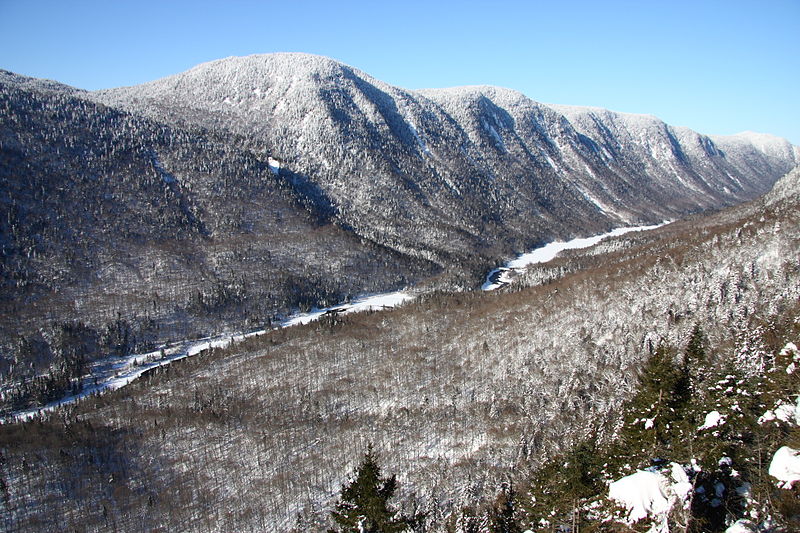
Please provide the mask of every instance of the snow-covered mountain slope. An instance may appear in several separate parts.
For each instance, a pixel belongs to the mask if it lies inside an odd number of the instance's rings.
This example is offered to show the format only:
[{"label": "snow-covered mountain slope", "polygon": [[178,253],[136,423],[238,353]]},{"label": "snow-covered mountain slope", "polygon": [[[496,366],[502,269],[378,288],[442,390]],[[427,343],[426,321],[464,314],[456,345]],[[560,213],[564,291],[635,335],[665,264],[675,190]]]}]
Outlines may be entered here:
[{"label": "snow-covered mountain slope", "polygon": [[41,361],[24,371],[28,376],[46,368],[61,340],[52,330],[82,321],[105,347],[120,346],[119,320],[131,327],[123,344],[146,350],[152,342],[261,326],[277,313],[295,306],[329,305],[361,293],[391,290],[426,279],[440,287],[477,288],[492,265],[548,241],[603,233],[620,226],[657,223],[703,209],[740,202],[761,192],[798,161],[796,149],[782,141],[752,135],[717,141],[649,117],[540,104],[515,91],[488,86],[412,91],[396,88],[332,59],[304,54],[275,54],[222,59],[140,86],[90,93],[49,81],[0,72],[0,179],[7,194],[0,200],[3,261],[0,336],[0,375],[18,358]]},{"label": "snow-covered mountain slope", "polygon": [[288,175],[276,175],[267,158],[237,146],[213,132],[174,128],[84,99],[82,92],[56,83],[0,72],[0,351],[0,395],[8,378],[16,382],[49,373],[63,384],[64,358],[73,358],[77,352],[63,343],[70,337],[88,360],[110,353],[148,351],[161,342],[262,327],[279,314],[301,307],[330,305],[360,294],[396,289],[436,273],[438,268],[360,238],[344,228],[324,223],[324,206],[315,202],[314,185]]},{"label": "snow-covered mountain slope", "polygon": [[732,204],[765,192],[776,179],[798,163],[797,150],[758,138],[712,139],[687,129],[668,126],[654,117],[621,114],[603,110],[539,104],[516,91],[488,86],[410,91],[388,85],[352,67],[324,57],[302,54],[272,54],[229,58],[203,64],[183,73],[142,85],[92,93],[89,98],[173,124],[200,126],[241,136],[240,142],[279,161],[281,172],[306,179],[318,186],[333,219],[366,237],[408,253],[443,262],[455,259],[466,263],[476,252],[496,255],[530,248],[541,240],[600,232],[626,223],[662,221],[702,209]]},{"label": "snow-covered mountain slope", "polygon": [[780,323],[796,331],[800,290],[797,174],[793,173],[775,187],[781,193],[705,217],[698,216],[647,232],[632,233],[598,244],[610,254],[587,248],[553,261],[583,260],[581,271],[535,287],[524,287],[524,275],[513,286],[514,292],[431,294],[391,312],[332,317],[308,326],[279,330],[232,347],[196,356],[112,394],[79,403],[66,423],[60,413],[42,424],[0,426],[10,530],[24,529],[25,523],[55,529],[54,522],[101,530],[110,522],[123,529],[326,531],[328,513],[351,467],[371,441],[384,459],[385,472],[398,473],[400,502],[417,501],[428,514],[428,531],[445,531],[457,512],[493,500],[510,471],[519,476],[590,432],[604,439],[613,433],[622,403],[632,395],[642,365],[662,340],[682,348],[697,323],[701,325],[720,362],[756,373],[763,342]]}]

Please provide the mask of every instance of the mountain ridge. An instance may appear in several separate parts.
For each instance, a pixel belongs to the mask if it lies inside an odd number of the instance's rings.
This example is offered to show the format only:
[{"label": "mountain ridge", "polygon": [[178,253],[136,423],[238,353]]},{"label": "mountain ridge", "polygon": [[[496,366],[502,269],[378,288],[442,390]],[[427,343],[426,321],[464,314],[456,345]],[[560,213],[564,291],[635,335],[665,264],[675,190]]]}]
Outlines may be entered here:
[{"label": "mountain ridge", "polygon": [[[645,130],[614,112],[604,111],[611,122],[580,126],[553,107],[535,101],[512,89],[483,86],[413,91],[391,86],[353,67],[322,56],[286,53],[229,58],[202,64],[187,71],[138,86],[85,94],[88,98],[183,127],[192,126],[227,132],[241,138],[244,146],[278,160],[282,169],[313,183],[330,209],[330,217],[359,235],[409,255],[443,264],[470,263],[475,254],[508,255],[529,249],[543,240],[598,233],[619,225],[660,222],[689,212],[737,203],[765,192],[774,181],[799,162],[794,150],[772,158],[738,144],[743,154],[729,160],[708,136],[672,128],[657,119],[647,119]],[[419,224],[429,229],[421,235]]]}]

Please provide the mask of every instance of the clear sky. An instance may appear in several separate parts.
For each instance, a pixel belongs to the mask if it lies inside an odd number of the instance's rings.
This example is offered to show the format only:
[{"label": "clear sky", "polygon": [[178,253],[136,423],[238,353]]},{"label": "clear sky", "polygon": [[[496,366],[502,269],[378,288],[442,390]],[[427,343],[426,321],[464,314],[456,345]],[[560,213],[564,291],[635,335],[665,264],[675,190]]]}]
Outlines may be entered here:
[{"label": "clear sky", "polygon": [[800,145],[800,0],[673,0],[421,1],[301,1],[162,1],[0,0],[0,68],[36,77],[44,77],[86,89],[133,85],[182,71],[202,62],[234,55],[288,51],[316,53],[343,61],[387,82],[408,89],[483,84],[511,87],[541,102],[598,106],[620,111],[653,114],[674,125],[688,126],[705,134],[730,134],[745,130],[773,133]]}]

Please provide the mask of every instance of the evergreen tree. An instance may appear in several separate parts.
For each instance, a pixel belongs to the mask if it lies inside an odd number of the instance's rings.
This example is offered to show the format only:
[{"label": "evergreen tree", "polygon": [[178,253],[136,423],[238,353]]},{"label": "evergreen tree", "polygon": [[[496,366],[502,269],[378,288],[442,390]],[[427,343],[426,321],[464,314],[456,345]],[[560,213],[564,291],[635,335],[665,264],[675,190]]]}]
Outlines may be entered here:
[{"label": "evergreen tree", "polygon": [[617,445],[623,447],[617,455],[623,456],[654,457],[669,448],[672,438],[672,430],[676,420],[675,408],[677,392],[682,380],[680,370],[675,363],[675,354],[673,349],[665,344],[660,344],[643,368],[638,393],[631,399],[626,408],[626,421],[621,433],[621,439]]},{"label": "evergreen tree", "polygon": [[335,523],[339,526],[341,533],[391,533],[404,531],[413,525],[413,521],[391,510],[388,503],[397,488],[396,476],[383,478],[371,445],[370,445],[361,463],[354,473],[354,479],[342,487],[341,498],[331,515]]},{"label": "evergreen tree", "polygon": [[684,352],[681,364],[681,376],[677,393],[676,398],[682,400],[684,404],[690,403],[692,399],[698,397],[707,374],[706,361],[707,357],[705,336],[699,324],[695,324]]},{"label": "evergreen tree", "polygon": [[517,498],[513,485],[504,483],[502,487],[501,491],[489,512],[489,530],[493,533],[520,533],[522,530],[518,523]]}]

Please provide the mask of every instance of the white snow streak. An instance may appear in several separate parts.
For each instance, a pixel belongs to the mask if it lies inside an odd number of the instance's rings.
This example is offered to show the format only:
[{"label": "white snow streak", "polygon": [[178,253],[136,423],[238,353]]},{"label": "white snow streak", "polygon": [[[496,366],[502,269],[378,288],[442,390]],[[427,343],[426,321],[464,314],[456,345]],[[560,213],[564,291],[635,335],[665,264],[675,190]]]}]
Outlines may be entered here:
[{"label": "white snow streak", "polygon": [[664,222],[656,225],[618,228],[606,233],[590,237],[578,238],[565,242],[557,241],[549,243],[528,253],[521,255],[504,266],[490,272],[481,288],[485,291],[491,291],[510,283],[512,279],[514,271],[522,270],[528,266],[548,262],[555,258],[557,254],[564,250],[585,248],[593,246],[607,238],[623,235],[631,232],[648,230],[658,228],[668,222]]}]

